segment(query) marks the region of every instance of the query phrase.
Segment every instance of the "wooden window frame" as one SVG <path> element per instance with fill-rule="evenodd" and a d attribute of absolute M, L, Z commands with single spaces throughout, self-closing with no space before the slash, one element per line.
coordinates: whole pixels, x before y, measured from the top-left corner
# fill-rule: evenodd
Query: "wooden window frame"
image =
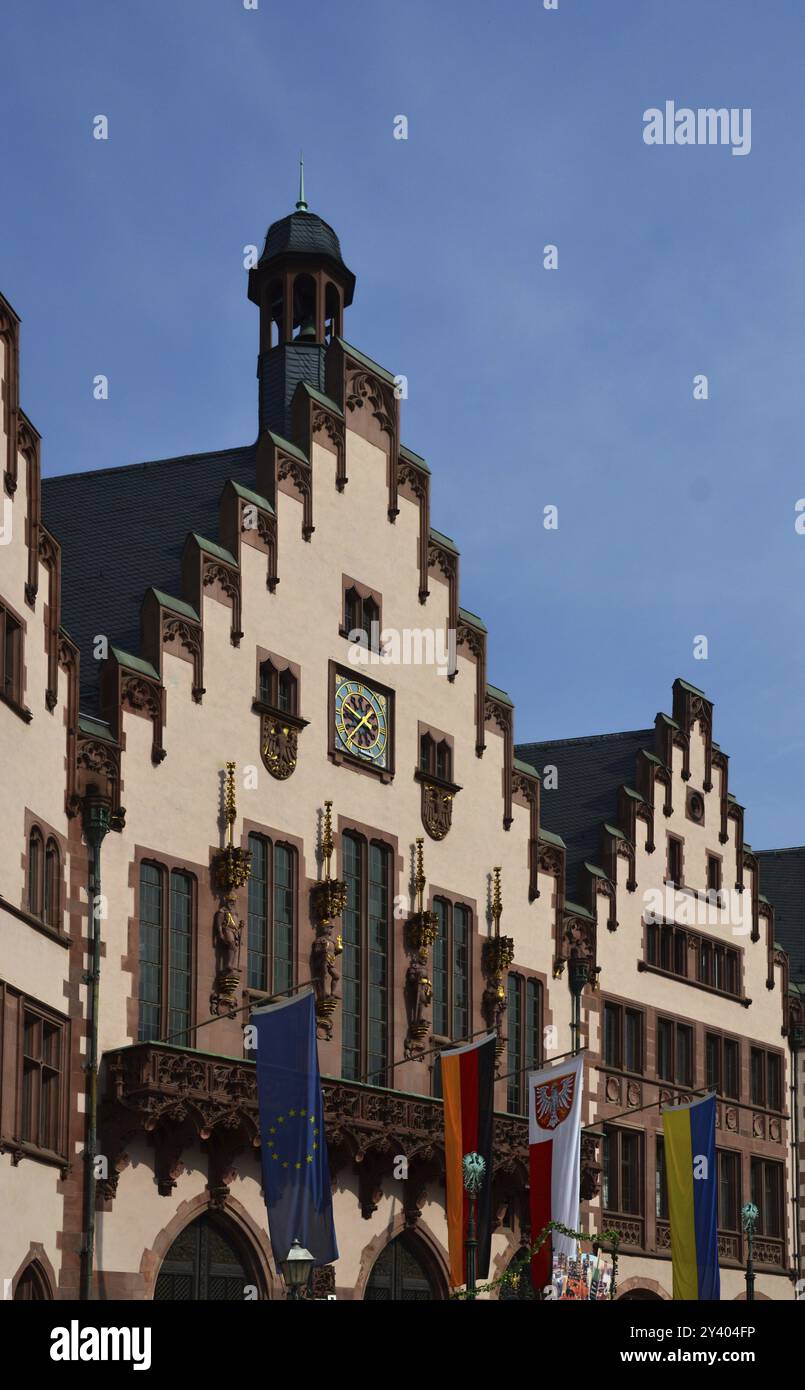
<path fill-rule="evenodd" d="M 667 837 L 666 860 L 666 881 L 678 887 L 684 886 L 684 839 L 680 836 L 669 833 Z M 676 866 L 679 871 L 678 876 L 673 872 Z M 673 864 L 678 855 L 678 865 Z"/>
<path fill-rule="evenodd" d="M 338 630 L 341 636 L 352 641 L 351 633 L 355 631 L 364 632 L 367 651 L 380 652 L 382 645 L 380 639 L 383 623 L 382 614 L 383 610 L 382 593 L 346 575 L 342 575 L 341 623 Z M 377 622 L 377 643 L 373 642 L 372 622 Z M 354 611 L 350 611 L 350 602 L 355 605 Z"/>
<path fill-rule="evenodd" d="M 6 604 L 0 600 L 0 699 L 17 712 L 22 712 L 24 664 L 24 644 L 25 626 L 22 619 Z"/>
<path fill-rule="evenodd" d="M 612 1124 L 604 1123 L 605 1144 L 602 1169 L 602 1192 L 601 1199 L 602 1211 L 633 1220 L 645 1220 L 646 1211 L 645 1174 L 646 1170 L 645 1153 L 645 1133 L 641 1130 Z M 635 1211 L 625 1210 L 622 1200 L 622 1177 L 623 1155 L 622 1145 L 624 1137 L 635 1143 L 637 1154 L 637 1168 L 634 1188 L 637 1195 L 639 1209 Z M 613 1203 L 607 1164 L 609 1160 L 609 1145 L 614 1140 L 616 1144 L 617 1203 Z M 607 1187 L 606 1203 L 604 1197 L 604 1187 L 605 1183 Z"/>
<path fill-rule="evenodd" d="M 785 1203 L 785 1167 L 784 1162 L 751 1153 L 750 1158 L 750 1191 L 751 1199 L 758 1208 L 758 1215 L 755 1234 L 785 1243 L 786 1222 Z M 779 1198 L 777 1206 L 777 1230 L 768 1230 L 769 1224 L 766 1197 L 766 1167 L 772 1167 L 778 1175 L 779 1185 Z M 755 1176 L 759 1169 L 761 1174 L 760 1191 L 756 1185 Z"/>
<path fill-rule="evenodd" d="M 605 1065 L 629 1075 L 640 1076 L 645 1075 L 646 1053 L 646 1032 L 645 1011 L 617 1000 L 605 999 L 603 1007 L 603 1018 L 602 1055 Z M 627 1021 L 630 1016 L 638 1019 L 638 1034 L 639 1066 L 635 1071 L 626 1067 L 627 1047 Z M 606 1019 L 608 1010 L 616 1011 L 617 1019 L 616 1060 L 612 1062 L 607 1055 L 607 1034 Z"/>
<path fill-rule="evenodd" d="M 541 1067 L 544 1063 L 544 1023 L 546 1007 L 546 989 L 543 981 L 534 973 L 523 970 L 509 971 L 507 979 L 507 1033 L 506 1042 L 507 1074 L 506 1101 L 507 1114 L 524 1115 L 526 1111 L 528 1091 L 526 1073 Z M 536 1052 L 528 1053 L 527 1048 L 529 1029 L 528 1022 L 529 986 L 536 997 L 538 1015 L 535 1032 L 537 1043 Z M 513 985 L 519 1005 L 519 1037 L 515 1037 L 513 1032 L 514 1024 L 511 1008 L 510 990 Z"/>
<path fill-rule="evenodd" d="M 16 1134 L 26 1154 L 52 1160 L 67 1161 L 67 1083 L 70 1065 L 68 1021 L 29 996 L 19 994 L 18 999 L 18 1047 L 16 1111 Z M 27 1136 L 24 1131 L 24 1114 L 26 1083 L 26 1061 L 38 1068 L 37 1101 L 37 1134 L 41 1137 L 41 1110 L 42 1076 L 45 1067 L 57 1076 L 56 1117 L 55 1121 L 56 1147 L 51 1147 Z M 58 1040 L 59 1066 L 46 1063 L 43 1057 L 33 1058 L 25 1051 L 26 1018 L 37 1020 L 42 1036 L 45 1026 L 53 1029 Z"/>
<path fill-rule="evenodd" d="M 656 1017 L 655 1072 L 658 1080 L 682 1089 L 692 1089 L 695 1079 L 695 1030 L 691 1024 L 679 1019 L 662 1014 Z M 660 1069 L 660 1052 L 659 1041 L 661 1029 L 668 1026 L 671 1031 L 670 1056 L 672 1076 L 662 1076 Z M 690 1064 L 687 1078 L 679 1079 L 679 1036 L 680 1030 L 684 1030 L 690 1040 L 689 1058 Z"/>
<path fill-rule="evenodd" d="M 267 872 L 265 894 L 265 921 L 266 937 L 264 982 L 255 985 L 251 977 L 252 947 L 251 873 L 247 886 L 246 989 L 262 995 L 282 994 L 295 983 L 299 912 L 299 857 L 296 845 L 286 840 L 253 830 L 248 833 L 247 848 L 252 851 L 252 841 L 259 841 L 265 849 Z M 289 854 L 292 898 L 291 939 L 289 960 L 290 978 L 287 984 L 281 984 L 277 978 L 276 932 L 277 928 L 277 850 L 283 850 Z"/>
<path fill-rule="evenodd" d="M 437 941 L 432 946 L 433 1002 L 433 1038 L 441 1042 L 457 1043 L 466 1041 L 472 1018 L 472 977 L 473 959 L 472 946 L 474 934 L 474 915 L 472 907 L 464 900 L 450 896 L 440 891 L 431 893 L 431 909 L 438 914 L 437 904 L 444 908 L 446 929 L 446 997 L 444 1003 L 448 1028 L 446 1032 L 437 1027 L 436 1012 L 437 1006 L 436 975 Z M 466 999 L 464 1010 L 466 1014 L 466 1030 L 462 1033 L 457 1032 L 456 980 L 458 973 L 456 969 L 456 950 L 455 918 L 457 910 L 466 913 L 466 964 L 464 972 Z"/>
<path fill-rule="evenodd" d="M 357 1080 L 370 1085 L 383 1086 L 387 1085 L 393 1034 L 394 1015 L 393 980 L 393 913 L 395 873 L 394 868 L 395 847 L 379 834 L 368 834 L 347 825 L 340 832 L 340 858 L 342 877 L 347 881 L 345 843 L 348 838 L 359 847 L 359 902 L 357 906 L 360 960 L 357 994 L 358 1045 L 359 1077 L 348 1076 L 344 1068 L 344 1039 L 342 1034 L 341 1069 L 345 1079 Z M 374 847 L 383 852 L 385 864 L 386 919 L 385 945 L 386 981 L 385 1052 L 382 1075 L 369 1073 L 369 1049 L 371 973 L 369 961 L 371 947 L 369 915 L 370 903 L 370 876 L 371 852 Z M 346 1011 L 345 993 L 348 978 L 344 959 L 342 970 L 342 1021 Z M 350 909 L 346 905 L 341 920 L 345 953 L 348 945 L 346 915 Z"/>
<path fill-rule="evenodd" d="M 180 865 L 167 866 L 158 860 L 149 856 L 138 861 L 138 963 L 141 959 L 141 934 L 143 922 L 143 884 L 142 873 L 145 865 L 155 869 L 160 876 L 161 898 L 160 924 L 161 957 L 159 973 L 159 1034 L 157 1038 L 142 1038 L 142 1009 L 143 1001 L 141 989 L 141 976 L 138 968 L 138 1000 L 137 1041 L 172 1041 L 181 1046 L 192 1047 L 192 1036 L 196 1018 L 196 980 L 198 965 L 198 881 L 195 873 Z M 190 912 L 189 917 L 190 962 L 188 973 L 189 1001 L 187 1027 L 180 1036 L 173 1036 L 174 1030 L 169 1028 L 168 1021 L 172 1008 L 170 993 L 171 973 L 173 886 L 174 875 L 186 878 L 189 883 Z"/>

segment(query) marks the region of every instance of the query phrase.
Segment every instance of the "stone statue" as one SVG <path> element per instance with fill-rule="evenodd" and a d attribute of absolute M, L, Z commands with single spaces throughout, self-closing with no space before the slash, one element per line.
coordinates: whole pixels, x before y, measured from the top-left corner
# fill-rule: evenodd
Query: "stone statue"
<path fill-rule="evenodd" d="M 214 916 L 213 922 L 214 944 L 219 954 L 220 974 L 231 974 L 239 969 L 240 948 L 243 925 L 234 915 L 232 910 L 235 900 L 234 895 L 226 895 Z"/>

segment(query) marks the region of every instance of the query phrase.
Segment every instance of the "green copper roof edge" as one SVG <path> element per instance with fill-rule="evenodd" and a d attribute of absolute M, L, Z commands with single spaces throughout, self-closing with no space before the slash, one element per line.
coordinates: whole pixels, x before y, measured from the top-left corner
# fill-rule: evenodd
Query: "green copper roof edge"
<path fill-rule="evenodd" d="M 156 680 L 160 679 L 159 673 L 155 667 L 140 657 L 115 646 L 110 647 L 111 653 L 120 664 L 147 675 Z"/>
<path fill-rule="evenodd" d="M 458 607 L 458 617 L 477 627 L 483 632 L 487 632 L 488 630 L 482 619 L 472 611 L 462 607 Z"/>
<path fill-rule="evenodd" d="M 377 372 L 392 385 L 395 381 L 395 375 L 342 338 L 337 336 L 336 340 L 343 350 L 348 354 L 364 365 Z"/>
<path fill-rule="evenodd" d="M 237 561 L 234 555 L 225 548 L 195 532 L 190 533 L 202 549 L 225 560 L 230 564 L 237 568 Z"/>
<path fill-rule="evenodd" d="M 425 459 L 407 446 L 400 444 L 400 455 L 419 466 L 426 473 L 431 474 L 431 470 Z"/>
<path fill-rule="evenodd" d="M 337 402 L 305 381 L 301 381 L 298 385 L 297 389 L 301 388 L 304 393 L 310 396 L 327 408 L 340 419 L 344 420 L 344 412 Z"/>
<path fill-rule="evenodd" d="M 608 879 L 608 876 L 605 871 L 590 861 L 584 860 L 584 867 L 595 876 L 601 878 Z"/>
<path fill-rule="evenodd" d="M 561 836 L 540 826 L 539 839 L 548 843 L 556 845 L 566 850 L 566 844 L 564 840 Z"/>
<path fill-rule="evenodd" d="M 280 449 L 307 464 L 310 462 L 308 456 L 292 442 L 275 432 L 268 430 L 266 433 L 273 443 Z"/>
<path fill-rule="evenodd" d="M 622 839 L 628 839 L 628 838 L 623 831 L 609 822 L 604 822 L 604 829 L 610 833 Z"/>
<path fill-rule="evenodd" d="M 106 742 L 117 745 L 118 741 L 113 734 L 109 722 L 98 719 L 93 716 L 79 713 L 78 720 L 79 731 L 90 734 Z"/>
<path fill-rule="evenodd" d="M 228 483 L 234 490 L 237 495 L 255 504 L 272 515 L 274 514 L 274 508 L 268 499 L 245 486 L 229 478 Z"/>
<path fill-rule="evenodd" d="M 432 526 L 429 529 L 429 536 L 436 539 L 447 546 L 447 548 L 454 552 L 455 554 L 459 554 L 458 548 L 452 538 L 443 533 Z"/>
<path fill-rule="evenodd" d="M 682 678 L 677 678 L 680 686 L 689 691 L 697 694 L 707 699 L 706 693 L 702 690 L 691 683 L 686 681 Z"/>
<path fill-rule="evenodd" d="M 486 689 L 486 693 L 492 695 L 497 698 L 502 700 L 514 709 L 514 704 L 507 692 L 487 682 Z"/>
<path fill-rule="evenodd" d="M 154 594 L 161 606 L 169 608 L 173 611 L 191 618 L 196 622 L 200 622 L 200 616 L 194 608 L 184 600 L 179 599 L 160 590 L 153 586 L 147 591 Z"/>
<path fill-rule="evenodd" d="M 570 901 L 569 899 L 565 899 L 564 907 L 565 911 L 577 916 L 582 916 L 593 921 L 593 914 L 584 906 Z"/>
<path fill-rule="evenodd" d="M 517 770 L 527 774 L 532 775 L 541 780 L 538 770 L 531 764 L 514 756 L 513 761 L 513 767 Z"/>

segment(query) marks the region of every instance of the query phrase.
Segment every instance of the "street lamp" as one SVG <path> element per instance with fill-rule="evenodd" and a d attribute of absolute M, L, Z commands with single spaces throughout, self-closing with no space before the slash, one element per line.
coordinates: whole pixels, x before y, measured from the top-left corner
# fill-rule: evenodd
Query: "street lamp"
<path fill-rule="evenodd" d="M 463 1184 L 469 1199 L 469 1217 L 466 1243 L 467 1291 L 470 1296 L 474 1298 L 476 1287 L 477 1231 L 476 1211 L 477 1198 L 483 1185 L 486 1167 L 485 1159 L 476 1152 L 465 1154 L 462 1161 L 463 1175 Z"/>
<path fill-rule="evenodd" d="M 759 1214 L 758 1207 L 751 1202 L 747 1202 L 741 1209 L 743 1227 L 747 1235 L 748 1247 L 745 1279 L 746 1283 L 746 1301 L 754 1301 L 754 1284 L 755 1278 L 753 1264 L 753 1239 L 755 1227 Z"/>
<path fill-rule="evenodd" d="M 314 1256 L 295 1239 L 286 1258 L 281 1265 L 283 1276 L 288 1292 L 289 1300 L 300 1300 L 307 1285 L 311 1270 L 315 1262 Z"/>

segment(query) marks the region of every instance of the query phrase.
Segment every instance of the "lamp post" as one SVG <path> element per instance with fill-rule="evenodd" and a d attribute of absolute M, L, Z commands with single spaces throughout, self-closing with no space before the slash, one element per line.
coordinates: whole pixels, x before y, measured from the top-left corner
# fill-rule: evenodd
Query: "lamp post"
<path fill-rule="evenodd" d="M 315 1262 L 314 1256 L 295 1239 L 281 1267 L 290 1300 L 301 1300 L 308 1283 L 311 1270 Z"/>
<path fill-rule="evenodd" d="M 755 1227 L 759 1213 L 757 1206 L 748 1201 L 741 1209 L 743 1227 L 747 1235 L 748 1248 L 745 1278 L 746 1286 L 746 1301 L 754 1301 L 754 1287 L 755 1277 L 753 1265 L 753 1239 Z"/>
<path fill-rule="evenodd" d="M 469 1219 L 465 1245 L 467 1277 L 466 1281 L 468 1294 L 474 1298 L 476 1289 L 477 1245 L 477 1199 L 483 1185 L 486 1167 L 485 1161 L 480 1154 L 473 1152 L 465 1155 L 462 1162 L 463 1176 L 463 1183 L 469 1199 Z"/>

